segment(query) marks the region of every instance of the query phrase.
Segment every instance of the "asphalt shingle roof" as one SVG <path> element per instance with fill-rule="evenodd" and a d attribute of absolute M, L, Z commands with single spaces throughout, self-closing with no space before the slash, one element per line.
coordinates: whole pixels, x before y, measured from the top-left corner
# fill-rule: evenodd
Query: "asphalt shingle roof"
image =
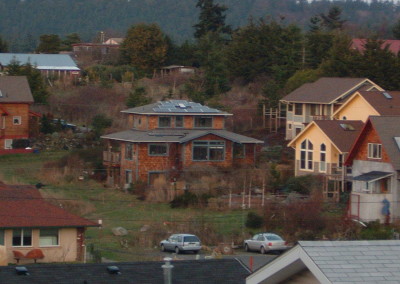
<path fill-rule="evenodd" d="M 34 102 L 32 94 L 26 76 L 0 76 L 0 103 L 32 103 Z"/>
<path fill-rule="evenodd" d="M 37 69 L 42 70 L 63 70 L 78 71 L 80 70 L 77 65 L 73 60 L 70 55 L 66 54 L 33 54 L 11 53 L 0 53 L 0 65 L 6 66 L 10 64 L 11 62 L 15 60 L 21 64 L 25 64 L 29 63 L 36 67 Z"/>
<path fill-rule="evenodd" d="M 376 91 L 363 91 L 359 94 L 381 115 L 400 115 L 400 91 L 382 91 L 384 92 Z"/>
<path fill-rule="evenodd" d="M 8 266 L 0 268 L 0 282 L 10 284 L 83 284 L 155 284 L 164 284 L 163 271 L 162 266 L 165 262 L 132 262 L 128 263 L 81 264 L 33 265 L 25 266 L 29 270 L 29 275 L 17 275 L 13 266 Z M 235 259 L 217 259 L 219 260 L 172 261 L 171 263 L 174 267 L 172 270 L 172 283 L 177 284 L 195 283 L 200 284 L 244 284 L 246 277 L 250 274 L 248 269 L 239 261 Z M 117 266 L 122 274 L 110 274 L 107 270 L 107 266 Z"/>
<path fill-rule="evenodd" d="M 312 83 L 307 83 L 298 88 L 284 97 L 281 101 L 291 102 L 308 103 L 321 103 L 326 104 L 331 103 L 340 98 L 344 95 L 349 95 L 357 90 L 364 90 L 372 86 L 372 84 L 368 82 L 366 78 L 347 78 L 327 77 L 323 77 Z M 366 80 L 365 84 L 355 88 L 358 85 L 364 82 Z"/>

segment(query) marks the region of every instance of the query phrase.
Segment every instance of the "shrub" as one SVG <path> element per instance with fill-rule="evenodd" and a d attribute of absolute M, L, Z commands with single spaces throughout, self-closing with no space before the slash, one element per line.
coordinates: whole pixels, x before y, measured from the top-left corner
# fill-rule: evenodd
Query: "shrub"
<path fill-rule="evenodd" d="M 258 229 L 262 227 L 264 223 L 263 218 L 263 217 L 254 212 L 249 212 L 247 215 L 247 220 L 246 218 L 245 226 L 248 228 L 254 229 Z"/>
<path fill-rule="evenodd" d="M 15 149 L 21 149 L 29 147 L 30 143 L 31 142 L 27 139 L 14 139 L 12 143 L 12 148 Z"/>
<path fill-rule="evenodd" d="M 185 191 L 185 193 L 174 198 L 170 203 L 170 207 L 173 208 L 186 208 L 193 205 L 197 205 L 199 201 L 198 196 L 188 191 Z"/>
<path fill-rule="evenodd" d="M 320 179 L 316 176 L 310 175 L 304 175 L 306 176 L 293 177 L 289 178 L 284 187 L 284 191 L 288 193 L 292 192 L 296 192 L 302 194 L 307 194 L 307 195 L 311 193 L 313 189 L 321 185 Z"/>
<path fill-rule="evenodd" d="M 360 238 L 366 240 L 380 240 L 391 239 L 393 235 L 392 229 L 390 227 L 383 225 L 378 221 L 373 221 L 369 223 L 368 222 L 367 228 L 366 228 L 360 232 Z"/>

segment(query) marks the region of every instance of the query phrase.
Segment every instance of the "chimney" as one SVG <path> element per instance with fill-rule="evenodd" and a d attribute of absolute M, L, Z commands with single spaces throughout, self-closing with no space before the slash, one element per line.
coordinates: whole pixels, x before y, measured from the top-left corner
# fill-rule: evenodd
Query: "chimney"
<path fill-rule="evenodd" d="M 164 258 L 165 263 L 162 267 L 164 271 L 164 284 L 172 284 L 172 269 L 174 266 L 170 263 L 172 259 L 168 257 Z"/>

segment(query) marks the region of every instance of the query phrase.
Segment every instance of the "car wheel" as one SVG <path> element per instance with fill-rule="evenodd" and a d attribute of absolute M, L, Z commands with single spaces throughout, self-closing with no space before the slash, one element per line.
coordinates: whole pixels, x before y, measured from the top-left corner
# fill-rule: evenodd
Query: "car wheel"
<path fill-rule="evenodd" d="M 247 252 L 251 251 L 250 250 L 247 244 L 245 244 L 245 251 Z"/>
<path fill-rule="evenodd" d="M 163 246 L 165 245 L 161 245 L 161 251 L 164 252 L 166 251 L 165 247 Z"/>
<path fill-rule="evenodd" d="M 175 253 L 178 254 L 180 253 L 180 251 L 179 247 L 175 247 Z"/>
<path fill-rule="evenodd" d="M 264 247 L 262 246 L 260 249 L 261 254 L 266 254 L 266 251 Z"/>

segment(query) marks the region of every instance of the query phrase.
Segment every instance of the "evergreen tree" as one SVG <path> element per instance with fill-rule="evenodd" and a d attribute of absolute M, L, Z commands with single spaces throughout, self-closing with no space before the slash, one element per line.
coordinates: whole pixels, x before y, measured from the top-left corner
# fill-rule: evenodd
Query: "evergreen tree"
<path fill-rule="evenodd" d="M 399 18 L 392 28 L 392 31 L 394 38 L 399 40 L 400 38 L 400 20 Z"/>
<path fill-rule="evenodd" d="M 104 130 L 112 125 L 112 119 L 103 114 L 98 114 L 94 116 L 92 120 L 92 124 L 93 130 L 96 136 L 96 137 L 100 137 L 104 132 Z"/>
<path fill-rule="evenodd" d="M 134 89 L 134 91 L 129 94 L 126 104 L 127 107 L 132 108 L 145 105 L 150 103 L 151 101 L 151 99 L 146 97 L 146 91 L 144 87 L 138 87 Z"/>
<path fill-rule="evenodd" d="M 59 53 L 61 45 L 61 41 L 59 36 L 55 34 L 46 34 L 40 36 L 40 41 L 39 45 L 36 50 L 36 52 L 40 53 L 55 54 Z"/>
<path fill-rule="evenodd" d="M 81 38 L 80 38 L 79 34 L 75 33 L 70 33 L 72 34 L 68 34 L 64 40 L 62 40 L 60 49 L 64 51 L 71 51 L 72 49 L 72 44 L 80 43 L 81 42 Z"/>
<path fill-rule="evenodd" d="M 342 29 L 344 24 L 346 21 L 345 20 L 341 20 L 341 16 L 342 10 L 340 7 L 336 6 L 332 6 L 329 10 L 327 15 L 323 14 L 324 13 L 320 14 L 321 20 L 321 24 L 327 31 L 340 30 Z"/>
<path fill-rule="evenodd" d="M 225 14 L 227 7 L 218 4 L 214 4 L 213 0 L 198 0 L 196 7 L 200 9 L 199 22 L 194 26 L 195 30 L 194 36 L 198 39 L 210 32 L 216 32 L 222 34 L 231 34 L 231 27 L 225 24 L 225 20 L 226 16 Z"/>
<path fill-rule="evenodd" d="M 8 52 L 8 46 L 7 42 L 2 39 L 0 35 L 0 52 L 4 53 Z"/>

